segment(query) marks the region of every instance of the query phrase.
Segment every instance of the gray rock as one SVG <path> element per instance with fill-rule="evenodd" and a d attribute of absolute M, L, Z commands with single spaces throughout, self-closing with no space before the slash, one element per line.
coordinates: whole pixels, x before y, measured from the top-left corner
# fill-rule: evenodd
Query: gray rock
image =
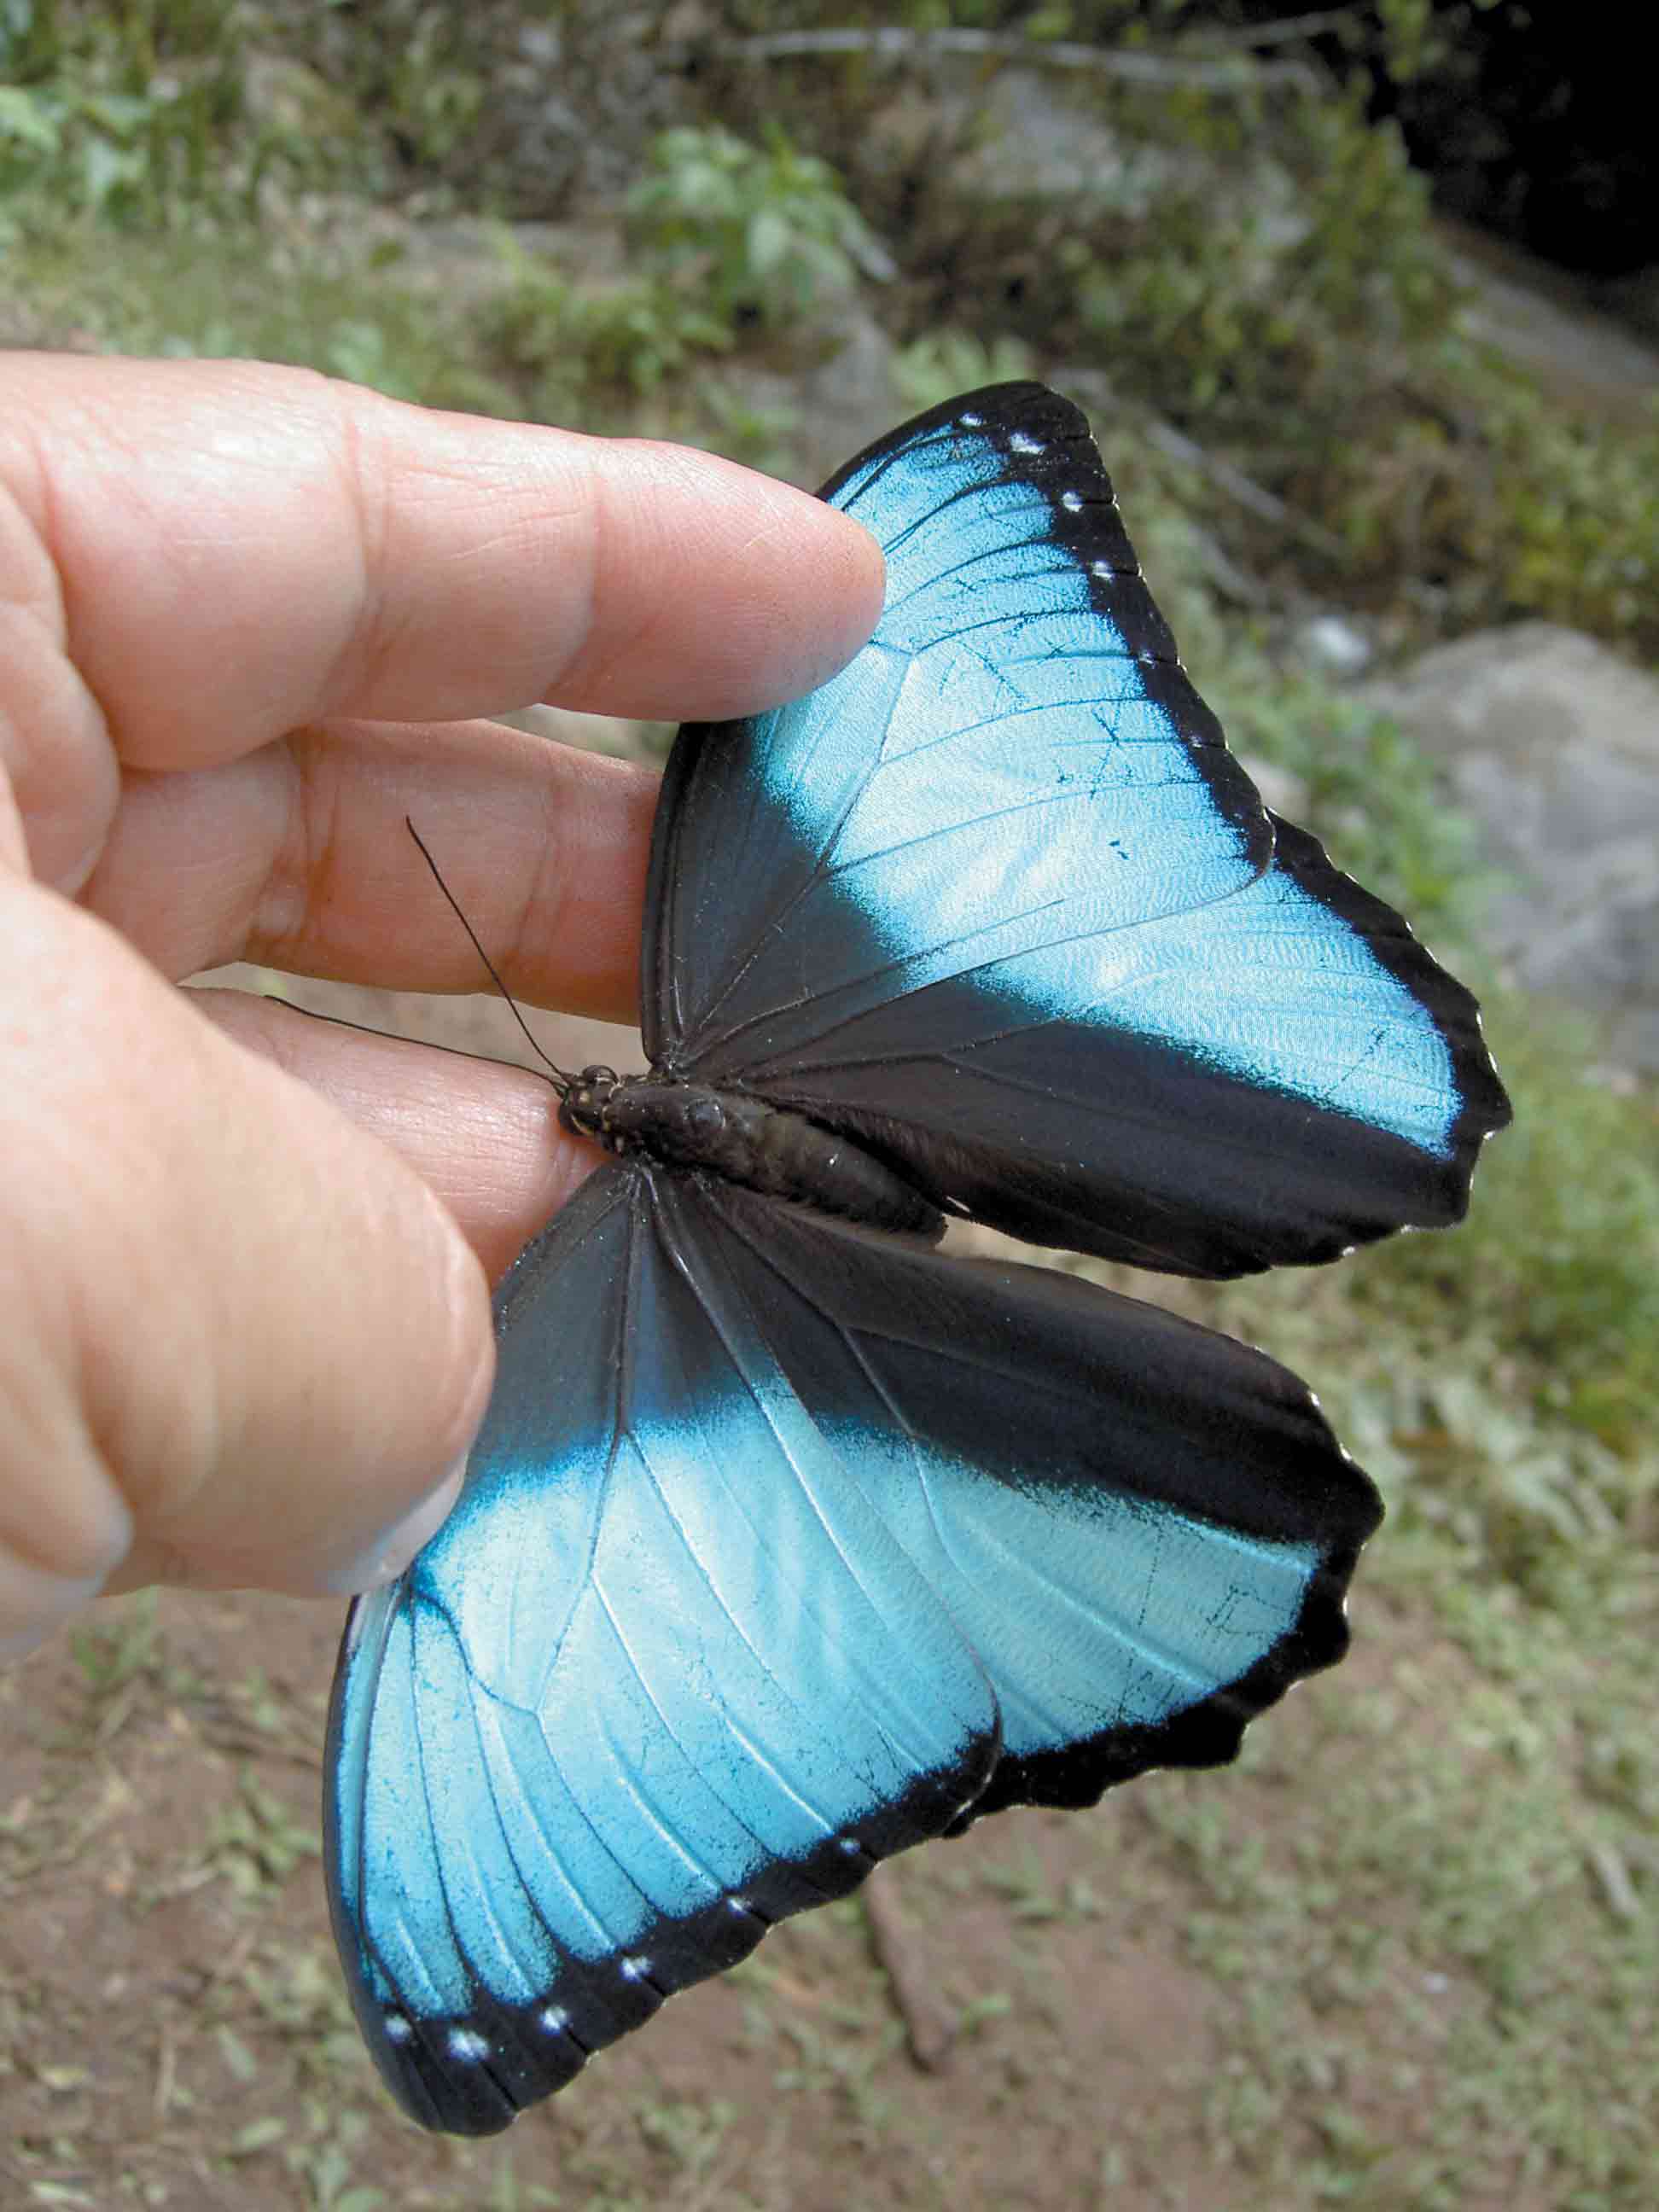
<path fill-rule="evenodd" d="M 1340 681 L 1352 679 L 1362 674 L 1376 658 L 1373 642 L 1353 617 L 1326 612 L 1304 623 L 1298 640 L 1307 657 Z"/>
<path fill-rule="evenodd" d="M 1523 987 L 1611 1018 L 1613 1055 L 1629 1066 L 1659 1073 L 1659 683 L 1595 641 L 1554 624 L 1531 623 L 1474 635 L 1428 653 L 1400 676 L 1367 691 L 1445 764 L 1458 799 L 1483 827 L 1492 856 L 1512 883 L 1489 917 L 1489 940 Z"/>
<path fill-rule="evenodd" d="M 1301 822 L 1309 811 L 1309 791 L 1304 778 L 1266 758 L 1241 755 L 1241 765 L 1244 768 L 1267 807 L 1285 819 Z"/>
<path fill-rule="evenodd" d="M 988 85 L 950 93 L 941 103 L 947 113 L 976 118 L 970 145 L 952 164 L 957 187 L 985 199 L 1104 198 L 1133 213 L 1143 213 L 1165 177 L 1171 157 L 1158 150 L 1125 146 L 1072 87 L 1035 70 L 1004 65 Z"/>
<path fill-rule="evenodd" d="M 838 303 L 833 313 L 793 342 L 794 360 L 786 368 L 766 368 L 737 356 L 722 366 L 723 380 L 757 409 L 772 410 L 787 428 L 793 477 L 805 487 L 816 487 L 866 444 L 892 428 L 902 410 L 896 397 L 891 374 L 894 343 L 873 314 L 855 298 Z"/>

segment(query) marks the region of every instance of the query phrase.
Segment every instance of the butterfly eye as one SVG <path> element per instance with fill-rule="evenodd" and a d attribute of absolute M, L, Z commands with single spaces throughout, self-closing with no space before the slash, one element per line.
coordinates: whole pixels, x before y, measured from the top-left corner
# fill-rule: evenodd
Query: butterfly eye
<path fill-rule="evenodd" d="M 585 1067 L 569 1086 L 562 1101 L 559 1110 L 559 1123 L 568 1132 L 609 1141 L 605 1119 L 608 1103 L 618 1086 L 618 1078 L 611 1067 L 596 1064 Z"/>

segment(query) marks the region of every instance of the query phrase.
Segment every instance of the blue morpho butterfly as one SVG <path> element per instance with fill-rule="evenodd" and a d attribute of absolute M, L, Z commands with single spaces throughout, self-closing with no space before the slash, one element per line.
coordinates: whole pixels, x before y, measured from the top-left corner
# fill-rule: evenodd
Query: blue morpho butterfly
<path fill-rule="evenodd" d="M 1401 1225 L 1459 1218 L 1480 1141 L 1509 1117 L 1470 996 L 1307 835 L 1268 813 L 1188 680 L 1144 584 L 1084 416 L 1040 386 L 1016 383 L 943 405 L 874 444 L 824 489 L 885 547 L 887 603 L 875 637 L 841 675 L 790 707 L 678 734 L 657 812 L 642 967 L 647 1076 L 564 1079 L 562 1118 L 614 1155 L 520 1257 L 496 1296 L 500 1375 L 458 1509 L 402 1578 L 353 1609 L 334 1687 L 325 1814 L 335 1929 L 362 2028 L 397 2100 L 430 2128 L 494 2132 L 679 1990 L 742 1959 L 778 1918 L 850 1892 L 883 1856 L 1010 1805 L 1082 1806 L 1148 1767 L 1224 1762 L 1249 1719 L 1345 1648 L 1345 1588 L 1381 1506 L 1298 1380 L 1259 1352 L 1071 1275 L 933 1251 L 942 1216 L 967 1217 L 1036 1243 L 1201 1278 L 1326 1260 Z"/>

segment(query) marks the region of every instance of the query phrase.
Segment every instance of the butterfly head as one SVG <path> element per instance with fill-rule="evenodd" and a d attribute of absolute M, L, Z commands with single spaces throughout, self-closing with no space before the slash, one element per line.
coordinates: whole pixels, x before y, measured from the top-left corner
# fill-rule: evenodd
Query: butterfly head
<path fill-rule="evenodd" d="M 562 1126 L 570 1133 L 586 1135 L 605 1144 L 610 1141 L 605 1121 L 606 1108 L 620 1081 L 614 1069 L 602 1065 L 589 1065 L 572 1079 L 562 1097 L 559 1117 Z"/>

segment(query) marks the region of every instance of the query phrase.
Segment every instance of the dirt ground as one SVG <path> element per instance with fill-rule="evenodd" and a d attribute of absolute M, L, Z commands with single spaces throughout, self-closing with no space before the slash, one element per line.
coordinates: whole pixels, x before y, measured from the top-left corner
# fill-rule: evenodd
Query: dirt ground
<path fill-rule="evenodd" d="M 1226 2066 L 1225 2014 L 1209 1977 L 1182 1955 L 1181 1881 L 1129 1792 L 1089 1816 L 1018 1813 L 880 1872 L 918 1978 L 959 2024 L 945 2071 L 918 2071 L 856 1903 L 782 1928 L 744 1971 L 686 1996 L 499 2144 L 474 2148 L 424 2137 L 396 2118 L 357 2047 L 334 1970 L 316 1852 L 321 1723 L 338 1623 L 329 1608 L 273 1599 L 166 1597 L 125 1681 L 94 1682 L 64 1642 L 37 1656 L 6 1683 L 0 1790 L 9 1893 L 1 1929 L 0 2202 L 11 2205 L 326 2208 L 744 2203 L 839 2212 L 848 2204 L 1018 2204 L 1042 2212 L 1119 2201 L 1219 2209 L 1240 2203 L 1241 2175 L 1213 2167 L 1208 2092 Z M 1315 1722 L 1306 1697 L 1273 1723 L 1274 1770 L 1210 1785 L 1249 1791 L 1275 1825 L 1294 1821 L 1302 1741 Z"/>
<path fill-rule="evenodd" d="M 1311 2174 L 1332 2106 L 1395 2148 L 1428 2129 L 1435 2054 L 1470 1998 L 1455 1974 L 1417 1974 L 1408 2033 L 1394 2009 L 1365 2068 L 1355 2065 L 1352 2016 L 1330 2033 L 1328 2079 L 1310 2080 L 1262 2171 L 1238 2164 L 1231 2102 L 1257 2073 L 1251 1996 L 1193 1947 L 1215 1908 L 1182 1826 L 1226 1811 L 1238 1851 L 1291 1851 L 1304 1814 L 1340 1775 L 1343 1703 L 1389 1674 L 1387 1634 L 1257 1728 L 1266 1752 L 1226 1777 L 1152 1778 L 1085 1815 L 1018 1812 L 878 1872 L 915 1980 L 956 2026 L 943 2070 L 919 2070 L 858 1901 L 783 1926 L 739 1972 L 689 1994 L 497 2142 L 476 2148 L 421 2136 L 383 2099 L 351 2027 L 332 1957 L 316 1852 L 320 1732 L 337 1624 L 329 1608 L 271 1598 L 166 1599 L 138 1624 L 103 1676 L 61 1642 L 25 1664 L 0 1692 L 0 1823 L 8 1890 L 0 1944 L 0 2204 L 374 2212 L 374 2208 L 746 2206 L 769 2212 L 845 2212 L 846 2206 L 1173 2206 L 1194 2212 L 1328 2199 L 1283 2190 L 1284 2163 Z M 1287 2046 L 1344 2002 L 1314 1966 L 1303 1987 L 1275 1991 Z M 1512 2167 L 1465 2204 L 1524 2212 L 1553 2201 L 1521 2186 Z"/>

